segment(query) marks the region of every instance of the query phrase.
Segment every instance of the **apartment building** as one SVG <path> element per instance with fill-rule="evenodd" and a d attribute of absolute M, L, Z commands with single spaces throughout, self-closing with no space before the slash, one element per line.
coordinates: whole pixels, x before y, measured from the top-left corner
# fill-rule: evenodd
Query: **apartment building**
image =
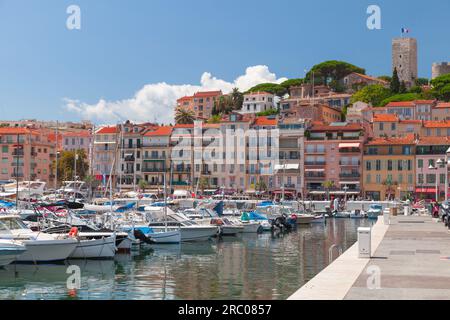
<path fill-rule="evenodd" d="M 55 159 L 56 154 L 55 145 L 48 136 L 46 132 L 40 129 L 33 129 L 20 127 L 4 127 L 0 129 L 0 154 L 1 158 L 0 175 L 0 180 L 8 180 L 12 179 L 25 180 L 40 180 L 46 182 L 53 185 L 55 177 L 52 165 Z"/>
<path fill-rule="evenodd" d="M 416 182 L 415 175 L 415 168 L 416 138 L 413 134 L 404 137 L 388 138 L 375 138 L 364 145 L 363 165 L 364 193 L 365 197 L 374 200 L 403 199 L 409 195 L 414 194 Z"/>
<path fill-rule="evenodd" d="M 418 199 L 428 199 L 435 200 L 437 195 L 440 200 L 445 198 L 446 186 L 446 173 L 445 164 L 447 151 L 450 147 L 450 137 L 421 137 L 417 143 L 415 164 L 416 168 L 416 187 L 415 194 Z"/>
<path fill-rule="evenodd" d="M 223 94 L 222 91 L 207 91 L 205 92 L 198 92 L 191 96 L 186 96 L 181 98 L 177 100 L 177 105 L 176 109 L 181 108 L 193 111 L 197 119 L 207 119 L 211 118 L 214 105 Z"/>
<path fill-rule="evenodd" d="M 92 161 L 93 164 L 92 171 L 97 180 L 106 183 L 110 177 L 115 179 L 116 175 L 116 171 L 114 167 L 117 163 L 116 158 L 116 154 L 118 149 L 119 133 L 119 128 L 116 126 L 104 126 L 95 131 L 93 139 L 94 143 L 94 155 Z"/>
<path fill-rule="evenodd" d="M 334 196 L 359 196 L 361 193 L 361 181 L 360 168 L 362 157 L 363 146 L 366 139 L 366 135 L 361 124 L 336 123 L 324 124 L 315 122 L 306 132 L 304 158 L 306 194 L 313 199 L 324 199 L 330 194 Z"/>
<path fill-rule="evenodd" d="M 275 107 L 274 102 L 274 95 L 270 93 L 266 92 L 252 92 L 254 93 L 245 94 L 243 104 L 241 111 L 242 114 L 251 113 L 258 113 L 266 111 L 271 109 Z"/>

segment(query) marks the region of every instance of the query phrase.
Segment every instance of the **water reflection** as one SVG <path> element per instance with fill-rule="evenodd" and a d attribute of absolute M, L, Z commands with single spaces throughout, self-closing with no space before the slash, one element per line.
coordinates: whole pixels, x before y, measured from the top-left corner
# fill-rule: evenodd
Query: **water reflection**
<path fill-rule="evenodd" d="M 318 224 L 307 227 L 300 227 L 294 233 L 278 235 L 264 234 L 260 235 L 246 234 L 235 237 L 227 237 L 206 242 L 176 245 L 160 245 L 148 246 L 133 250 L 131 254 L 117 255 L 114 260 L 107 261 L 73 260 L 61 265 L 12 265 L 0 270 L 0 299 L 229 299 L 285 299 L 329 264 L 329 247 L 337 244 L 345 250 L 356 242 L 356 229 L 360 224 L 369 225 L 368 221 L 340 219 L 326 221 L 326 225 Z M 67 290 L 66 281 L 69 276 L 66 272 L 69 264 L 80 266 L 82 276 L 81 289 L 75 292 Z"/>

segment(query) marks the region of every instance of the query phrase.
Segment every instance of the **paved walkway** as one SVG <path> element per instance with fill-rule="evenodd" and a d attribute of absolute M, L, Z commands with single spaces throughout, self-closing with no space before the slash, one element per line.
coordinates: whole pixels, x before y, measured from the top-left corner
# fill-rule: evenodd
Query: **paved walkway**
<path fill-rule="evenodd" d="M 434 221 L 429 217 L 409 217 L 400 216 L 392 218 L 390 226 L 384 226 L 382 216 L 372 230 L 372 259 L 358 259 L 358 243 L 348 250 L 340 257 L 290 297 L 289 300 L 316 300 L 371 299 L 450 299 L 450 233 L 442 224 Z M 367 272 L 376 272 L 371 274 Z"/>

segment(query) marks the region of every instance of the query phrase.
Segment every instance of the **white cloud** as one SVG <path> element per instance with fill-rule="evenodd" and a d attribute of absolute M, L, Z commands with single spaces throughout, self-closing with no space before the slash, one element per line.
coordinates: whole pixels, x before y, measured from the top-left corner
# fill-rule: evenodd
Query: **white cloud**
<path fill-rule="evenodd" d="M 268 67 L 263 65 L 247 67 L 245 74 L 240 76 L 232 82 L 228 82 L 224 80 L 214 77 L 211 73 L 205 72 L 201 77 L 199 85 L 172 85 L 164 82 L 146 85 L 137 92 L 132 98 L 116 101 L 107 101 L 101 98 L 96 104 L 88 104 L 75 99 L 64 98 L 65 108 L 69 111 L 77 113 L 84 119 L 88 119 L 94 121 L 114 123 L 118 121 L 129 120 L 137 122 L 143 122 L 174 123 L 174 108 L 178 98 L 188 95 L 193 95 L 196 91 L 217 90 L 221 90 L 225 93 L 231 92 L 232 88 L 238 87 L 243 92 L 254 86 L 261 83 L 280 83 L 288 79 L 285 78 L 277 78 L 275 74 L 270 72 Z"/>

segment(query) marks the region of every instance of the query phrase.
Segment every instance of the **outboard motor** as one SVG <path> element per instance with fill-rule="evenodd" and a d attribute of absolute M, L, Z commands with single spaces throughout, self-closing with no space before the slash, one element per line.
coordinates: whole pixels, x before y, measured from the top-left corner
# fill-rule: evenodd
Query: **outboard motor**
<path fill-rule="evenodd" d="M 144 243 L 151 244 L 155 243 L 151 238 L 146 236 L 142 231 L 138 229 L 134 229 L 134 231 L 133 233 L 135 238 L 140 240 L 140 241 Z"/>

